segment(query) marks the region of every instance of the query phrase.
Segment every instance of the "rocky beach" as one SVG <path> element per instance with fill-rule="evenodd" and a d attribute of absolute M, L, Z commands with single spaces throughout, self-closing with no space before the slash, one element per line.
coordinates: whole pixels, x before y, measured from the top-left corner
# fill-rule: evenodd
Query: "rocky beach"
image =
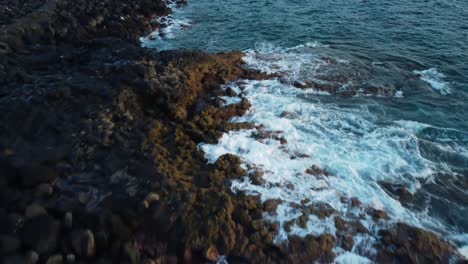
<path fill-rule="evenodd" d="M 273 75 L 246 67 L 242 51 L 211 53 L 184 49 L 165 51 L 142 47 L 139 39 L 164 26 L 156 19 L 172 13 L 166 2 L 159 0 L 31 0 L 21 1 L 5 0 L 0 8 L 0 263 L 45 263 L 49 264 L 74 263 L 333 263 L 335 259 L 334 247 L 352 249 L 356 237 L 372 232 L 356 220 L 343 219 L 325 204 L 302 202 L 296 207 L 305 215 L 285 225 L 305 225 L 308 215 L 313 214 L 319 219 L 332 218 L 337 234 L 291 236 L 279 244 L 275 239 L 279 231 L 279 224 L 265 218 L 265 214 L 274 214 L 281 201 L 273 200 L 262 201 L 258 196 L 232 191 L 231 182 L 247 177 L 258 186 L 264 184 L 263 171 L 254 167 L 246 168 L 240 158 L 231 154 L 222 155 L 213 163 L 208 162 L 199 144 L 216 143 L 226 132 L 257 128 L 257 139 L 268 138 L 287 144 L 284 137 L 251 122 L 231 122 L 231 118 L 245 115 L 252 103 L 231 87 L 220 89 L 238 80 L 266 80 Z M 380 263 L 466 263 L 453 244 L 433 232 L 404 223 L 397 223 L 380 230 L 373 261 Z M 342 202 L 362 211 L 362 217 L 378 222 L 389 218 L 386 212 L 369 207 L 354 197 L 342 197 Z M 399 200 L 412 199 L 405 187 L 383 183 Z M 306 172 L 312 177 L 327 177 L 332 173 L 313 164 Z M 331 90 L 314 83 L 296 83 L 295 87 L 313 86 L 320 90 Z M 368 93 L 381 93 L 382 89 L 373 85 Z M 186 5 L 185 0 L 174 2 L 171 6 Z M 235 103 L 226 104 L 226 98 L 236 98 Z"/>

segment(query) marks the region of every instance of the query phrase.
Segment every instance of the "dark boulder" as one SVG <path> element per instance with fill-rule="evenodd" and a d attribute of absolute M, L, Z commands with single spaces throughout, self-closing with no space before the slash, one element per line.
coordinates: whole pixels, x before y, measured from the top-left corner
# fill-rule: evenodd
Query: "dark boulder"
<path fill-rule="evenodd" d="M 49 183 L 55 180 L 58 176 L 55 170 L 49 167 L 41 165 L 29 165 L 23 167 L 19 169 L 19 175 L 22 186 L 27 187 L 33 187 L 42 183 Z"/>
<path fill-rule="evenodd" d="M 26 221 L 21 231 L 21 238 L 24 245 L 29 248 L 34 250 L 40 254 L 48 254 L 53 252 L 56 250 L 59 237 L 60 223 L 51 217 L 49 216 L 37 216 Z"/>
<path fill-rule="evenodd" d="M 233 88 L 229 87 L 225 90 L 226 95 L 230 97 L 236 97 L 237 95 L 237 94 L 234 90 Z"/>
<path fill-rule="evenodd" d="M 13 235 L 0 235 L 0 254 L 3 255 L 7 255 L 11 254 L 15 252 L 20 248 L 21 244 L 21 242 L 18 237 L 17 237 Z"/>
<path fill-rule="evenodd" d="M 382 248 L 379 252 L 377 260 L 380 263 L 451 263 L 451 258 L 455 257 L 456 250 L 453 245 L 443 240 L 433 233 L 416 227 L 413 227 L 403 223 L 398 223 L 395 227 L 389 230 L 381 230 L 380 232 Z"/>

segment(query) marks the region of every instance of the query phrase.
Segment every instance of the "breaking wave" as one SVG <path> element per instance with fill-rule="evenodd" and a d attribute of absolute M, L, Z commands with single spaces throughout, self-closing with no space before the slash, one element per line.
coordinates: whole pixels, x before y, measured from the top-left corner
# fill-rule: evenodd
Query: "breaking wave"
<path fill-rule="evenodd" d="M 337 89 L 324 91 L 308 87 L 301 87 L 300 83 L 328 81 L 336 77 L 337 72 L 347 72 L 354 62 L 333 57 L 324 57 L 320 50 L 328 47 L 317 42 L 286 49 L 265 44 L 259 45 L 256 49 L 247 51 L 245 61 L 247 66 L 278 76 L 269 80 L 257 81 L 242 80 L 225 85 L 237 91 L 240 97 L 226 98 L 226 104 L 238 102 L 243 95 L 253 104 L 246 116 L 233 118 L 232 122 L 255 122 L 256 128 L 225 133 L 217 144 L 203 144 L 199 146 L 204 152 L 209 162 L 214 163 L 220 156 L 230 153 L 240 157 L 249 173 L 245 178 L 232 182 L 232 190 L 260 196 L 262 201 L 277 200 L 281 201 L 275 211 L 265 214 L 265 218 L 280 224 L 279 233 L 276 238 L 277 242 L 285 241 L 291 235 L 299 236 L 329 234 L 336 235 L 335 217 L 360 223 L 371 232 L 367 235 L 354 236 L 354 247 L 350 252 L 336 247 L 337 263 L 350 263 L 353 259 L 359 263 L 365 263 L 375 252 L 373 247 L 378 237 L 378 231 L 397 222 L 405 222 L 412 225 L 430 229 L 445 235 L 461 246 L 468 244 L 467 234 L 447 225 L 444 219 L 431 216 L 433 207 L 430 203 L 409 206 L 397 195 L 388 190 L 396 186 L 411 196 L 417 196 L 425 183 L 433 181 L 437 176 L 462 177 L 455 168 L 466 168 L 468 157 L 467 153 L 468 137 L 465 133 L 408 120 L 383 120 L 366 105 L 341 104 L 321 99 L 339 91 L 343 92 L 361 79 L 352 76 Z M 357 95 L 364 94 L 400 98 L 402 93 L 367 90 L 359 88 Z M 428 145 L 444 153 L 456 153 L 458 161 L 431 156 Z M 383 210 L 390 216 L 387 220 L 383 219 L 376 221 L 368 214 L 369 210 Z M 262 172 L 262 181 L 255 180 L 250 176 L 258 170 Z M 330 213 L 324 216 L 309 208 L 319 208 Z M 359 200 L 362 206 L 355 207 L 352 202 L 353 198 Z M 461 204 L 462 210 L 468 210 Z"/>
<path fill-rule="evenodd" d="M 445 75 L 440 72 L 435 68 L 431 68 L 429 69 L 420 71 L 416 70 L 415 69 L 414 74 L 419 75 L 420 79 L 429 84 L 432 88 L 433 89 L 438 92 L 442 95 L 447 95 L 451 93 L 451 90 L 448 83 L 444 81 Z"/>

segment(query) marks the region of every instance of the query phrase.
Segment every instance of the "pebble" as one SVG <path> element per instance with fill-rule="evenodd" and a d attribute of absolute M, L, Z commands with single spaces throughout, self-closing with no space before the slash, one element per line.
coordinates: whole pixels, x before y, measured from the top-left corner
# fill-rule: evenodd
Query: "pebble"
<path fill-rule="evenodd" d="M 50 256 L 47 260 L 46 264 L 62 264 L 63 262 L 63 256 L 61 255 L 52 255 L 54 256 Z"/>
<path fill-rule="evenodd" d="M 144 201 L 143 200 L 143 205 L 146 209 L 147 208 L 153 203 L 160 200 L 160 198 L 159 194 L 155 193 L 149 193 L 146 197 Z"/>
<path fill-rule="evenodd" d="M 72 234 L 72 246 L 75 252 L 78 256 L 85 257 L 90 257 L 94 256 L 96 249 L 95 245 L 95 241 L 93 233 L 89 229 L 87 230 L 74 231 Z"/>
<path fill-rule="evenodd" d="M 69 263 L 74 263 L 76 260 L 76 256 L 73 254 L 68 254 L 66 257 L 66 262 Z"/>
<path fill-rule="evenodd" d="M 40 205 L 36 203 L 34 203 L 30 205 L 25 209 L 25 213 L 26 219 L 28 219 L 33 218 L 39 216 L 47 215 L 47 212 L 45 208 L 44 208 Z"/>
<path fill-rule="evenodd" d="M 73 216 L 71 212 L 66 212 L 64 216 L 64 224 L 65 228 L 71 229 L 73 225 Z"/>
<path fill-rule="evenodd" d="M 220 257 L 220 255 L 216 247 L 212 246 L 210 246 L 205 252 L 205 258 L 210 261 L 213 262 L 217 262 Z"/>
<path fill-rule="evenodd" d="M 33 251 L 28 251 L 25 256 L 26 263 L 33 264 L 37 263 L 39 260 L 39 254 L 37 252 Z"/>
<path fill-rule="evenodd" d="M 38 187 L 36 189 L 36 195 L 41 197 L 45 197 L 50 196 L 53 194 L 53 189 L 51 185 L 43 183 L 43 184 L 38 185 Z"/>

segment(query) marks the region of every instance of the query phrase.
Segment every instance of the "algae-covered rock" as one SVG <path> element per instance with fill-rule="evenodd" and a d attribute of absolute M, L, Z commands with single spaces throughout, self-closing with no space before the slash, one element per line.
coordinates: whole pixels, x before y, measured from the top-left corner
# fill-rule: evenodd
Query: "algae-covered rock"
<path fill-rule="evenodd" d="M 450 258 L 454 256 L 454 247 L 450 244 L 440 238 L 432 232 L 413 227 L 403 223 L 398 223 L 394 229 L 380 231 L 381 240 L 383 248 L 379 251 L 378 260 L 380 262 L 418 263 L 450 263 Z"/>

